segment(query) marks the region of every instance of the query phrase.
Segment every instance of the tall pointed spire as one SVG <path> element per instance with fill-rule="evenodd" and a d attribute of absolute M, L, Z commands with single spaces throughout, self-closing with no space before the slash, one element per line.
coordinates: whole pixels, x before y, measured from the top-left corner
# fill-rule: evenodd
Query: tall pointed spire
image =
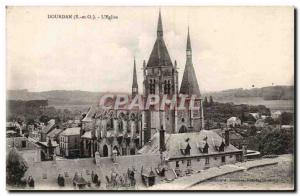
<path fill-rule="evenodd" d="M 161 12 L 159 9 L 159 15 L 157 29 L 157 37 L 163 37 L 163 29 L 161 16 Z"/>
<path fill-rule="evenodd" d="M 134 60 L 133 75 L 132 90 L 132 95 L 134 98 L 136 94 L 137 96 L 138 92 L 138 85 L 137 80 L 136 65 L 136 61 L 134 56 Z"/>
<path fill-rule="evenodd" d="M 180 93 L 183 94 L 200 96 L 200 91 L 196 75 L 193 65 L 192 60 L 192 54 L 191 43 L 190 39 L 189 28 L 188 29 L 187 41 L 186 52 L 186 63 L 184 71 L 180 89 Z"/>
<path fill-rule="evenodd" d="M 155 42 L 154 46 L 150 55 L 149 59 L 147 63 L 147 67 L 152 67 L 169 66 L 173 66 L 165 43 L 163 39 L 163 29 L 162 22 L 161 11 L 159 10 L 158 24 L 157 27 L 157 38 Z"/>
<path fill-rule="evenodd" d="M 189 26 L 188 28 L 188 32 L 187 39 L 187 43 L 186 50 L 188 51 L 192 51 L 191 46 L 190 37 L 189 30 Z"/>

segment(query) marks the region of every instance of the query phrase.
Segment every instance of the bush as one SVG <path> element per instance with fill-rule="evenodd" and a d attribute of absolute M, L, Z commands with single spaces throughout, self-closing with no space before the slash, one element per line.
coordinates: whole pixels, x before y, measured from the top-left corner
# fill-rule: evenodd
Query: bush
<path fill-rule="evenodd" d="M 292 131 L 288 131 L 279 129 L 274 129 L 270 131 L 263 131 L 258 140 L 259 149 L 258 149 L 261 153 L 262 155 L 275 154 L 279 155 L 277 154 L 293 153 L 293 146 L 294 148 L 293 141 L 293 129 Z"/>
<path fill-rule="evenodd" d="M 6 168 L 6 173 L 7 183 L 8 185 L 12 185 L 23 186 L 24 184 L 24 182 L 22 180 L 23 177 L 28 168 L 28 166 L 25 160 L 17 153 L 15 149 L 11 149 L 7 157 Z"/>

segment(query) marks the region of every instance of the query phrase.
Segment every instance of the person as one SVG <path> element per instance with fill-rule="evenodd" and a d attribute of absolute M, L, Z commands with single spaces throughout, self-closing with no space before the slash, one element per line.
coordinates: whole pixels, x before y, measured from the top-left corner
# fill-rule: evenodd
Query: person
<path fill-rule="evenodd" d="M 60 173 L 57 180 L 58 185 L 61 187 L 65 186 L 65 179 L 64 178 Z"/>
<path fill-rule="evenodd" d="M 94 171 L 92 171 L 91 175 L 91 179 L 93 183 L 94 181 L 94 175 L 95 177 Z"/>
<path fill-rule="evenodd" d="M 130 173 L 130 177 L 129 177 L 131 185 L 131 186 L 135 186 L 135 175 L 134 177 L 135 174 L 133 170 L 131 170 Z"/>
<path fill-rule="evenodd" d="M 34 178 L 33 180 L 32 176 L 29 176 L 28 179 L 28 186 L 33 188 L 35 185 Z"/>
<path fill-rule="evenodd" d="M 73 178 L 73 186 L 76 186 L 76 181 L 77 181 L 79 177 L 78 178 L 78 173 L 76 171 L 75 174 Z"/>
<path fill-rule="evenodd" d="M 98 181 L 98 176 L 99 175 L 95 174 L 94 173 L 93 182 L 94 183 L 96 184 Z"/>

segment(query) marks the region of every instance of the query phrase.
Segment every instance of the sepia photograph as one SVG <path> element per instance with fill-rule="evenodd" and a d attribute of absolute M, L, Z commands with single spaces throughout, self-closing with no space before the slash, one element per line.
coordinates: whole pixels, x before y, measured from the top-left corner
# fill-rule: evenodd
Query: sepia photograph
<path fill-rule="evenodd" d="M 6 190 L 11 191 L 141 191 L 295 191 L 295 147 L 296 143 L 295 130 L 295 65 L 295 8 L 290 6 L 152 6 L 148 7 L 76 6 L 6 6 L 5 23 L 6 49 L 6 101 Z"/>

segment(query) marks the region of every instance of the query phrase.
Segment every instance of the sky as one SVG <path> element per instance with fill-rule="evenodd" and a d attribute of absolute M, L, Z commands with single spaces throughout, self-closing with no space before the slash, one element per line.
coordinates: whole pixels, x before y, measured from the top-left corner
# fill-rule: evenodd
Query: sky
<path fill-rule="evenodd" d="M 142 68 L 143 60 L 148 60 L 155 41 L 159 7 L 7 7 L 6 28 L 6 79 L 7 89 L 27 89 L 31 91 L 68 90 L 131 92 L 133 62 L 136 58 L 139 89 L 142 93 Z M 293 7 L 160 7 L 161 11 L 165 42 L 167 46 L 172 61 L 177 60 L 179 70 L 179 85 L 181 81 L 186 59 L 185 55 L 187 31 L 189 25 L 193 55 L 193 62 L 200 89 L 200 91 L 216 91 L 235 88 L 246 88 L 276 85 L 292 85 L 294 81 L 294 21 Z M 91 20 L 87 19 L 49 19 L 48 14 L 96 15 L 94 16 L 109 15 L 117 16 L 117 19 L 108 20 L 104 19 Z"/>

